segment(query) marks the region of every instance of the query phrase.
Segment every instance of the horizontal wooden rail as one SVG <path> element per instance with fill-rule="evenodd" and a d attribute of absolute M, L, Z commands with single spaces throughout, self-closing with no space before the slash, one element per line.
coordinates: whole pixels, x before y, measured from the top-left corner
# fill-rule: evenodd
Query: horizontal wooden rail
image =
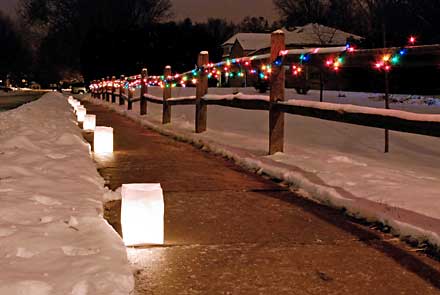
<path fill-rule="evenodd" d="M 175 98 L 171 98 L 167 100 L 167 103 L 172 106 L 181 105 L 194 105 L 196 101 L 195 97 L 177 97 Z M 162 105 L 165 103 L 164 102 L 163 98 L 157 97 L 149 94 L 145 94 L 144 96 L 147 100 L 149 102 Z M 132 100 L 133 101 L 140 101 L 140 97 Z"/>
<path fill-rule="evenodd" d="M 144 96 L 147 100 L 147 101 L 152 103 L 157 104 L 163 105 L 163 99 L 161 98 L 150 95 L 146 95 Z"/>
<path fill-rule="evenodd" d="M 152 103 L 157 104 L 163 105 L 163 100 L 155 99 L 157 98 L 147 97 L 147 101 Z"/>
<path fill-rule="evenodd" d="M 243 99 L 235 98 L 233 99 L 218 99 L 214 100 L 204 99 L 202 100 L 204 104 L 210 105 L 214 105 L 223 106 L 242 109 L 253 110 L 269 110 L 270 106 L 270 102 L 269 101 L 253 99 Z"/>
<path fill-rule="evenodd" d="M 137 102 L 141 100 L 141 97 L 135 97 L 131 98 L 127 98 L 127 100 L 129 100 L 131 102 Z"/>
<path fill-rule="evenodd" d="M 168 104 L 172 106 L 183 105 L 195 105 L 196 103 L 196 98 L 185 97 L 183 98 L 172 98 L 168 100 Z"/>
<path fill-rule="evenodd" d="M 365 107 L 356 107 L 357 111 L 347 111 L 342 108 L 338 109 L 322 108 L 313 106 L 299 105 L 294 105 L 283 102 L 279 102 L 274 105 L 279 111 L 290 114 L 303 116 L 357 125 L 384 129 L 421 135 L 436 137 L 440 137 L 440 115 L 436 116 L 439 120 L 431 120 L 436 115 L 422 114 L 417 114 L 401 111 L 377 109 Z M 378 114 L 373 113 L 374 110 L 382 112 Z M 417 119 L 410 119 L 416 115 Z M 333 104 L 320 103 L 327 105 L 335 105 Z"/>

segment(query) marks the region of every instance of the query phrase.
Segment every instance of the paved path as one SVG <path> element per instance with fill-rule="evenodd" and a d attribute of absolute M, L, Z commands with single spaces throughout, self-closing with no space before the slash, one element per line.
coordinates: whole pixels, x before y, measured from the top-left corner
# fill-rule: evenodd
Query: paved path
<path fill-rule="evenodd" d="M 412 251 L 405 245 L 390 236 L 379 233 L 352 222 L 338 212 L 312 203 L 298 197 L 277 184 L 245 171 L 230 162 L 153 132 L 124 117 L 100 107 L 85 103 L 88 111 L 97 115 L 98 125 L 113 126 L 115 134 L 115 152 L 112 158 L 96 158 L 100 173 L 107 180 L 110 188 L 115 189 L 126 183 L 138 182 L 161 183 L 164 190 L 166 208 L 165 225 L 166 246 L 139 250 L 143 255 L 137 263 L 143 267 L 136 275 L 137 283 L 137 294 L 407 294 L 440 294 L 440 264 L 423 255 Z M 118 217 L 114 212 L 109 215 L 116 227 Z M 117 210 L 120 204 L 116 202 L 110 206 Z"/>

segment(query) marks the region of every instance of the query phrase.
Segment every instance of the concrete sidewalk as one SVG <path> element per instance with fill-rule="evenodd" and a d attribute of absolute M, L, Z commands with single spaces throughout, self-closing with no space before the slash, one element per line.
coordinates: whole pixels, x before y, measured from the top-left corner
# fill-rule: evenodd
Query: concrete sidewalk
<path fill-rule="evenodd" d="M 165 246 L 146 249 L 129 250 L 131 261 L 140 269 L 136 274 L 138 294 L 440 294 L 440 264 L 423 255 L 412 251 L 405 245 L 389 236 L 381 234 L 352 222 L 337 211 L 309 202 L 273 182 L 242 170 L 231 162 L 202 152 L 187 144 L 178 142 L 143 128 L 138 124 L 103 107 L 85 103 L 88 111 L 97 115 L 98 126 L 113 126 L 115 134 L 115 152 L 112 158 L 96 158 L 100 173 L 107 181 L 110 188 L 115 189 L 126 183 L 140 182 L 161 183 L 164 190 L 166 214 L 165 219 Z M 109 213 L 116 228 L 119 216 Z M 117 212 L 120 205 L 116 202 L 111 205 Z"/>

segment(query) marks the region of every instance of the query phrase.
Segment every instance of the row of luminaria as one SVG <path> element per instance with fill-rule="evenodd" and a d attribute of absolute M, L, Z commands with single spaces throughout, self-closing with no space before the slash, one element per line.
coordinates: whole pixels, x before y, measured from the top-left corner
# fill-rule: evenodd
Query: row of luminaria
<path fill-rule="evenodd" d="M 69 104 L 71 105 L 76 116 L 78 123 L 83 123 L 83 130 L 89 132 L 94 132 L 94 138 L 93 151 L 98 154 L 107 154 L 113 152 L 113 128 L 109 127 L 100 126 L 96 126 L 96 115 L 88 114 L 86 108 L 77 100 L 70 96 L 68 99 Z"/>
<path fill-rule="evenodd" d="M 164 207 L 163 192 L 160 184 L 122 184 L 121 222 L 124 245 L 129 246 L 152 245 L 164 244 Z M 93 150 L 95 154 L 106 154 L 113 153 L 113 127 L 96 126 L 96 115 L 87 114 L 86 108 L 80 104 L 82 103 L 71 96 L 67 100 L 74 110 L 78 123 L 83 123 L 83 130 L 87 132 L 94 132 L 94 139 Z"/>

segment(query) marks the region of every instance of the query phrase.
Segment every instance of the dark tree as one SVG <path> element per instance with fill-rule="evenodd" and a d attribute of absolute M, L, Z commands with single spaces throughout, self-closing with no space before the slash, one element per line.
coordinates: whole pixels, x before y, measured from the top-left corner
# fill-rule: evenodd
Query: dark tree
<path fill-rule="evenodd" d="M 26 23 L 36 30 L 44 33 L 40 44 L 38 54 L 39 60 L 38 69 L 44 69 L 44 79 L 53 81 L 61 77 L 67 72 L 82 72 L 87 79 L 101 75 L 109 75 L 123 68 L 123 63 L 138 63 L 139 55 L 134 54 L 138 49 L 132 50 L 138 42 L 138 38 L 153 24 L 169 16 L 171 5 L 170 0 L 21 0 L 20 8 L 21 14 Z M 117 56 L 126 58 L 115 58 Z"/>
<path fill-rule="evenodd" d="M 4 80 L 8 77 L 13 78 L 11 79 L 24 77 L 27 73 L 30 67 L 31 56 L 30 51 L 23 39 L 19 31 L 11 19 L 4 15 L 0 12 L 0 80 Z"/>
<path fill-rule="evenodd" d="M 205 23 L 198 23 L 194 24 L 189 18 L 185 20 L 177 23 L 173 22 L 156 24 L 150 29 L 144 33 L 146 41 L 141 54 L 143 63 L 148 66 L 152 73 L 161 73 L 166 65 L 171 65 L 174 71 L 182 72 L 193 69 L 196 63 L 199 52 L 203 50 L 209 51 L 210 55 L 210 60 L 215 61 L 221 60 L 222 54 L 221 44 L 236 32 L 236 26 L 221 19 L 210 19 Z"/>
<path fill-rule="evenodd" d="M 325 24 L 328 20 L 330 4 L 329 1 L 323 0 L 273 0 L 274 3 L 281 15 L 283 21 L 286 25 L 293 26 L 299 26 L 304 25 L 308 23 L 316 23 Z"/>
<path fill-rule="evenodd" d="M 434 43 L 439 41 L 440 19 L 439 21 L 440 9 L 440 1 L 436 0 L 357 0 L 361 15 L 365 19 L 366 34 L 372 42 L 374 46 L 382 46 L 385 42 L 387 46 L 398 46 L 406 43 L 409 35 L 415 35 L 420 36 L 424 43 Z"/>
<path fill-rule="evenodd" d="M 424 43 L 432 43 L 439 42 L 440 18 L 440 0 L 434 0 L 322 0 L 273 0 L 279 11 L 284 25 L 291 26 L 303 25 L 309 23 L 318 23 L 351 32 L 368 38 L 365 45 L 375 47 L 386 46 L 400 46 L 406 44 L 408 36 L 412 34 L 421 37 Z"/>
<path fill-rule="evenodd" d="M 423 41 L 427 43 L 440 43 L 440 1 L 436 0 L 413 0 L 409 2 L 409 10 L 412 14 L 409 20 L 411 25 L 411 29 L 413 30 L 412 34 L 416 34 Z"/>
<path fill-rule="evenodd" d="M 368 38 L 372 46 L 377 47 L 391 45 L 396 36 L 399 32 L 406 31 L 402 28 L 398 28 L 398 30 L 393 32 L 393 36 L 391 36 L 391 30 L 395 22 L 400 23 L 402 22 L 397 19 L 398 15 L 404 15 L 404 11 L 407 9 L 406 4 L 406 0 L 357 0 L 358 6 L 362 17 L 364 21 L 364 28 L 366 37 Z"/>
<path fill-rule="evenodd" d="M 20 10 L 21 14 L 29 23 L 36 24 L 43 24 L 53 29 L 60 29 L 74 25 L 78 25 L 82 28 L 94 27 L 105 28 L 108 30 L 115 30 L 118 28 L 122 30 L 160 21 L 169 15 L 171 4 L 170 0 L 21 0 L 20 5 Z"/>
<path fill-rule="evenodd" d="M 269 24 L 268 20 L 263 17 L 249 17 L 249 16 L 244 18 L 242 22 L 239 24 L 239 28 L 240 32 L 247 33 L 266 33 L 271 30 Z"/>
<path fill-rule="evenodd" d="M 329 7 L 325 24 L 332 26 L 345 31 L 360 34 L 362 34 L 363 24 L 363 17 L 359 15 L 360 13 L 356 1 L 350 0 L 329 0 Z"/>

